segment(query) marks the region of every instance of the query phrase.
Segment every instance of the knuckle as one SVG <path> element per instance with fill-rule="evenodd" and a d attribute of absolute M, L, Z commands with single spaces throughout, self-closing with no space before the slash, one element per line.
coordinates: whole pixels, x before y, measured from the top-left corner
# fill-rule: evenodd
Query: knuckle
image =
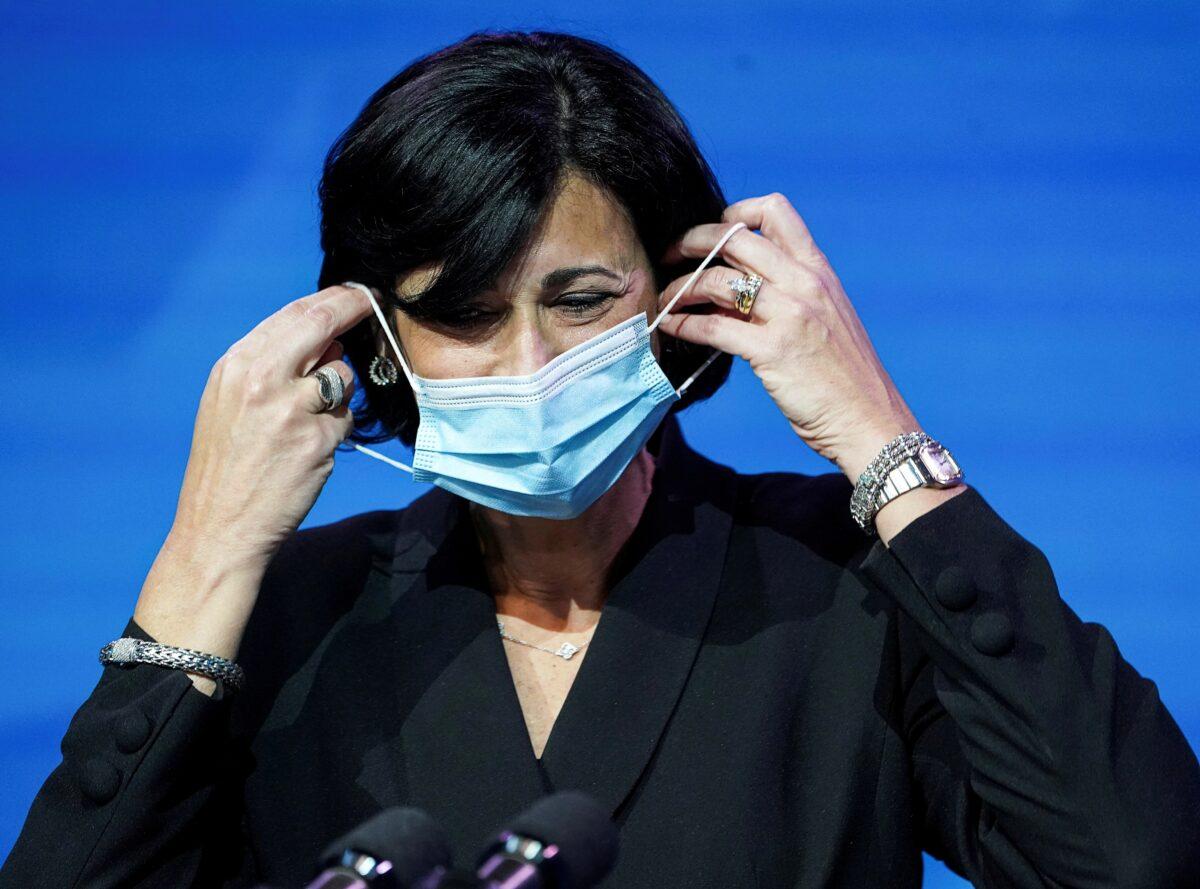
<path fill-rule="evenodd" d="M 210 381 L 216 381 L 229 373 L 231 366 L 234 361 L 233 355 L 234 353 L 227 351 L 216 359 L 211 366 L 208 376 Z"/>
<path fill-rule="evenodd" d="M 210 370 L 209 381 L 219 387 L 235 387 L 240 386 L 242 379 L 246 376 L 247 368 L 251 363 L 252 359 L 246 349 L 238 347 L 226 352 L 215 361 Z"/>
<path fill-rule="evenodd" d="M 745 209 L 747 205 L 747 199 L 742 199 L 726 206 L 722 213 L 722 221 L 733 222 Z"/>
<path fill-rule="evenodd" d="M 787 197 L 782 193 L 778 191 L 774 191 L 764 197 L 764 202 L 767 206 L 775 208 L 791 208 L 791 204 Z"/>
<path fill-rule="evenodd" d="M 278 380 L 277 369 L 270 355 L 256 354 L 248 357 L 242 366 L 239 381 L 241 386 L 257 396 L 267 396 L 275 390 Z"/>
<path fill-rule="evenodd" d="M 794 322 L 806 323 L 812 316 L 812 310 L 810 306 L 802 300 L 798 299 L 792 299 L 787 302 L 786 307 L 786 314 Z"/>
<path fill-rule="evenodd" d="M 325 303 L 317 303 L 306 306 L 303 315 L 305 319 L 322 329 L 327 329 L 333 326 L 335 317 L 331 309 Z"/>
<path fill-rule="evenodd" d="M 303 318 L 308 309 L 312 305 L 313 299 L 310 295 L 290 302 L 279 310 L 280 316 L 285 320 L 291 323 L 295 323 Z"/>
<path fill-rule="evenodd" d="M 793 278 L 795 285 L 802 293 L 810 295 L 814 294 L 823 295 L 827 293 L 827 287 L 823 278 L 814 271 L 805 266 L 800 265 L 793 271 Z"/>
<path fill-rule="evenodd" d="M 236 369 L 245 362 L 248 351 L 244 340 L 240 340 L 228 348 L 223 354 L 219 356 L 212 366 L 212 373 L 217 374 L 224 374 Z"/>
<path fill-rule="evenodd" d="M 315 423 L 311 432 L 302 436 L 300 441 L 299 452 L 307 461 L 315 463 L 324 458 L 330 449 L 325 441 L 325 435 Z"/>
<path fill-rule="evenodd" d="M 258 404 L 268 400 L 271 388 L 268 378 L 260 364 L 250 366 L 242 377 L 241 389 L 247 402 Z"/>
<path fill-rule="evenodd" d="M 827 340 L 829 336 L 829 326 L 824 313 L 820 308 L 802 301 L 798 301 L 792 308 L 792 321 L 799 327 L 802 336 L 805 340 L 814 342 Z"/>
<path fill-rule="evenodd" d="M 705 290 L 712 293 L 720 293 L 731 292 L 728 285 L 729 279 L 729 274 L 727 270 L 719 268 L 708 268 L 702 273 L 701 278 L 697 283 Z"/>

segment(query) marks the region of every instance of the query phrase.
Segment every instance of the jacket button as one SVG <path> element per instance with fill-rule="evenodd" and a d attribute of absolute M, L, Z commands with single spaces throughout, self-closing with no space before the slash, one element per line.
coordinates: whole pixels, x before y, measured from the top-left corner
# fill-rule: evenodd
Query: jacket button
<path fill-rule="evenodd" d="M 123 753 L 134 753 L 144 745 L 150 736 L 153 727 L 150 718 L 143 713 L 135 711 L 118 719 L 114 728 L 116 746 Z"/>
<path fill-rule="evenodd" d="M 977 594 L 976 590 L 967 572 L 959 566 L 951 566 L 942 571 L 938 576 L 935 583 L 935 594 L 938 601 L 945 607 L 951 610 L 960 611 L 967 608 L 975 602 Z"/>
<path fill-rule="evenodd" d="M 78 780 L 83 793 L 96 804 L 104 804 L 111 800 L 117 793 L 120 787 L 122 776 L 121 772 L 113 765 L 99 758 L 94 758 L 89 760 L 84 764 Z"/>
<path fill-rule="evenodd" d="M 1010 620 L 1001 612 L 994 611 L 978 615 L 971 624 L 971 642 L 977 650 L 986 655 L 995 656 L 1008 652 L 1014 645 L 1014 632 Z"/>

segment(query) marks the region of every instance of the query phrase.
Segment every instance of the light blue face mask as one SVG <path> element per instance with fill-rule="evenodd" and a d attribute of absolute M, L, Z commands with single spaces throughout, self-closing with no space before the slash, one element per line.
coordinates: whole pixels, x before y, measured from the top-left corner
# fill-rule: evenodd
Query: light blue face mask
<path fill-rule="evenodd" d="M 677 300 L 681 298 L 741 223 L 727 232 L 650 325 L 643 311 L 560 354 L 531 375 L 436 379 L 420 377 L 412 373 L 372 290 L 359 282 L 344 282 L 366 292 L 387 338 L 415 394 L 420 414 L 412 467 L 355 442 L 356 449 L 471 501 L 514 515 L 564 519 L 577 517 L 614 484 L 682 393 L 720 353 L 715 351 L 676 391 L 651 352 L 650 335 Z"/>

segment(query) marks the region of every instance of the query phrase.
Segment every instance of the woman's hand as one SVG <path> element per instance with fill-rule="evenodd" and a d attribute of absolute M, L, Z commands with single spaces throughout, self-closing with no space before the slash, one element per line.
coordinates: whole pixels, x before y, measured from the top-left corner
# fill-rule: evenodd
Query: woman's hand
<path fill-rule="evenodd" d="M 230 347 L 213 366 L 200 401 L 189 459 L 172 532 L 204 540 L 238 561 L 265 566 L 280 544 L 306 517 L 333 469 L 335 448 L 353 429 L 353 416 L 347 405 L 354 386 L 354 375 L 342 358 L 342 344 L 334 339 L 372 312 L 368 299 L 356 288 L 334 286 L 290 302 L 268 317 Z M 346 388 L 342 406 L 324 412 L 317 381 L 308 374 L 325 364 L 340 373 Z"/>
<path fill-rule="evenodd" d="M 705 257 L 729 228 L 740 221 L 747 226 L 730 237 L 720 252 L 727 265 L 710 264 L 674 307 L 710 303 L 717 309 L 708 315 L 673 311 L 659 325 L 664 332 L 688 341 L 709 345 L 746 359 L 802 441 L 835 463 L 854 482 L 887 442 L 902 433 L 921 429 L 882 365 L 841 283 L 797 212 L 783 195 L 777 193 L 735 202 L 723 212 L 723 222 L 694 226 L 669 248 L 663 259 L 668 262 Z M 736 311 L 736 294 L 729 286 L 734 279 L 752 271 L 764 279 L 749 317 Z M 690 276 L 686 275 L 671 282 L 660 296 L 659 309 L 670 301 Z"/>
<path fill-rule="evenodd" d="M 353 429 L 353 417 L 347 405 L 355 381 L 351 369 L 341 358 L 343 346 L 334 339 L 372 312 L 368 298 L 356 288 L 333 286 L 291 302 L 272 314 L 229 348 L 213 366 L 199 404 L 189 459 L 172 527 L 139 597 L 133 618 L 157 640 L 233 657 L 255 600 L 263 572 L 281 543 L 305 519 L 332 470 L 334 449 Z M 307 375 L 324 364 L 338 371 L 347 387 L 341 407 L 325 412 L 317 381 Z"/>

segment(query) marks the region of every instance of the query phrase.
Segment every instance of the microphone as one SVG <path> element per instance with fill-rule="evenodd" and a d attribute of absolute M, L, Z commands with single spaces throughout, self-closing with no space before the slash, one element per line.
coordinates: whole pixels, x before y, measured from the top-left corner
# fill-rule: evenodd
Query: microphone
<path fill-rule="evenodd" d="M 452 858 L 448 840 L 440 827 L 428 814 L 417 808 L 392 807 L 381 812 L 330 844 L 321 856 L 322 872 L 306 889 L 410 889 L 424 882 L 430 873 L 448 869 Z"/>
<path fill-rule="evenodd" d="M 543 798 L 514 819 L 510 827 L 502 831 L 479 858 L 477 875 L 486 885 L 506 889 L 587 889 L 598 883 L 609 873 L 616 861 L 618 844 L 618 832 L 607 811 L 589 795 L 576 791 L 562 791 Z"/>

